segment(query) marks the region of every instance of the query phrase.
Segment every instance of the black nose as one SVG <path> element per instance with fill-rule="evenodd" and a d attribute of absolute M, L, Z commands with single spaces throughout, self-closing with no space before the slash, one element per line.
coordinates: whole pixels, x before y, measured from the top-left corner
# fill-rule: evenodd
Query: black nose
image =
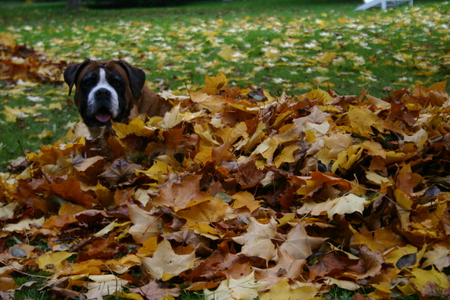
<path fill-rule="evenodd" d="M 107 89 L 103 88 L 99 88 L 95 93 L 95 97 L 97 101 L 106 100 L 110 100 L 111 94 L 111 92 Z"/>

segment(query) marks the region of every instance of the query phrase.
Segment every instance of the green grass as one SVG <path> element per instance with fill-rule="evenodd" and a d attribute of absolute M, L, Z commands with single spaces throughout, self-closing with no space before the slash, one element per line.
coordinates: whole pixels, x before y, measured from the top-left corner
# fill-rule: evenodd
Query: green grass
<path fill-rule="evenodd" d="M 135 8 L 123 10 L 83 10 L 77 13 L 64 12 L 65 3 L 45 3 L 25 4 L 21 2 L 3 2 L 0 14 L 0 32 L 14 33 L 17 43 L 25 43 L 46 54 L 49 59 L 57 61 L 78 62 L 85 58 L 100 59 L 125 59 L 146 70 L 149 86 L 157 91 L 162 85 L 180 93 L 187 93 L 187 89 L 196 89 L 202 85 L 205 74 L 213 75 L 222 70 L 233 85 L 265 89 L 278 96 L 284 89 L 291 95 L 299 95 L 317 86 L 326 89 L 329 84 L 339 95 L 359 94 L 362 86 L 375 96 L 384 97 L 383 88 L 391 86 L 396 89 L 409 88 L 418 83 L 429 84 L 449 78 L 448 26 L 450 5 L 446 3 L 418 0 L 412 8 L 404 5 L 393 10 L 374 9 L 366 12 L 352 11 L 361 1 L 303 0 L 260 0 L 262 1 L 203 2 L 172 8 Z M 67 99 L 67 87 L 62 83 L 54 85 L 40 85 L 18 89 L 5 83 L 0 83 L 0 170 L 4 171 L 8 162 L 28 151 L 35 151 L 41 145 L 60 139 L 79 117 L 76 110 Z M 37 112 L 13 122 L 7 122 L 3 112 L 6 106 L 17 108 L 36 105 L 28 96 L 43 97 L 42 107 Z M 245 58 L 231 60 L 219 55 L 226 47 Z M 332 62 L 318 60 L 321 53 L 336 53 Z M 279 52 L 272 58 L 265 55 L 273 48 Z M 51 103 L 61 103 L 59 108 L 50 108 Z M 38 135 L 47 136 L 43 141 Z"/>
<path fill-rule="evenodd" d="M 20 273 L 16 272 L 14 276 L 13 276 L 17 286 L 22 287 L 14 293 L 14 300 L 25 300 L 29 299 L 38 300 L 47 300 L 54 299 L 47 292 L 43 292 L 38 289 L 45 285 L 46 279 L 45 277 L 51 276 L 51 273 L 42 272 L 35 272 L 27 270 L 28 273 Z M 28 286 L 22 286 L 26 284 Z M 26 275 L 30 274 L 31 276 Z"/>

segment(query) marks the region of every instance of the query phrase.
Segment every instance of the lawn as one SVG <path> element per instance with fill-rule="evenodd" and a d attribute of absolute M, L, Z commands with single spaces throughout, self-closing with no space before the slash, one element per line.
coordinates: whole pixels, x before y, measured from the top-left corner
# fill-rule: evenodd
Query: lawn
<path fill-rule="evenodd" d="M 389 88 L 397 89 L 414 87 L 418 83 L 429 84 L 449 78 L 449 2 L 417 1 L 414 7 L 403 6 L 388 10 L 352 11 L 360 2 L 265 0 L 257 1 L 207 2 L 172 8 L 141 8 L 122 10 L 83 10 L 75 14 L 64 12 L 64 3 L 39 3 L 31 4 L 2 2 L 0 14 L 0 32 L 11 33 L 18 44 L 26 44 L 45 54 L 49 61 L 79 62 L 86 58 L 105 60 L 124 59 L 146 70 L 149 86 L 157 91 L 169 89 L 175 93 L 186 94 L 188 90 L 194 90 L 203 84 L 205 74 L 212 76 L 221 70 L 229 78 L 232 85 L 264 89 L 274 95 L 280 95 L 285 89 L 289 95 L 300 95 L 316 87 L 326 89 L 330 87 L 339 95 L 359 95 L 362 87 L 373 95 L 384 99 Z M 77 112 L 67 97 L 67 87 L 61 82 L 46 85 L 28 81 L 18 85 L 0 81 L 0 165 L 4 169 L 8 161 L 22 155 L 24 151 L 35 151 L 40 145 L 56 141 L 79 120 Z"/>

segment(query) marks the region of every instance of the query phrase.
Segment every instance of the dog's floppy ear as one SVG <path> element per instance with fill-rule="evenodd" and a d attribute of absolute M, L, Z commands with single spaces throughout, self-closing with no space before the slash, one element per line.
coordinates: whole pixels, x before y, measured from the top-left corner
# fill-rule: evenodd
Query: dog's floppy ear
<path fill-rule="evenodd" d="M 65 82 L 69 85 L 69 97 L 71 94 L 72 88 L 74 84 L 80 73 L 86 65 L 90 63 L 90 59 L 87 59 L 81 63 L 69 65 L 65 70 L 64 73 L 64 78 Z"/>
<path fill-rule="evenodd" d="M 126 72 L 129 78 L 130 86 L 132 92 L 135 99 L 139 99 L 141 96 L 145 81 L 145 73 L 142 69 L 135 67 L 132 66 L 125 61 L 121 60 L 117 61 L 117 62 Z"/>

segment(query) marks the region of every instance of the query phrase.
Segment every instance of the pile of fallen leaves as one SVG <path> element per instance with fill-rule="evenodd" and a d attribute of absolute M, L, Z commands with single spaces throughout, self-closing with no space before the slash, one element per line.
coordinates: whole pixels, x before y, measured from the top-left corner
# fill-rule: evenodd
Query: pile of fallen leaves
<path fill-rule="evenodd" d="M 28 80 L 46 83 L 60 82 L 63 67 L 67 65 L 66 61 L 54 62 L 48 59 L 43 53 L 35 51 L 34 49 L 27 45 L 20 45 L 16 43 L 12 34 L 8 33 L 0 32 L 0 80 L 4 80 L 15 83 L 20 80 Z"/>
<path fill-rule="evenodd" d="M 130 299 L 174 299 L 181 289 L 202 290 L 208 299 L 311 299 L 335 286 L 359 292 L 363 290 L 376 300 L 418 293 L 421 297 L 450 296 L 450 284 L 447 276 L 450 264 L 450 139 L 449 98 L 443 81 L 429 87 L 419 86 L 414 90 L 388 91 L 385 100 L 374 97 L 362 90 L 361 96 L 338 96 L 335 92 L 316 89 L 300 96 L 290 97 L 285 94 L 276 97 L 263 90 L 247 90 L 229 86 L 226 77 L 220 73 L 215 77 L 207 77 L 205 88 L 186 96 L 162 95 L 175 106 L 164 118 L 136 119 L 128 125 L 117 123 L 99 139 L 91 140 L 83 123 L 68 133 L 66 139 L 27 156 L 15 174 L 0 181 L 0 216 L 3 228 L 0 233 L 0 284 L 3 298 L 17 289 L 12 276 L 39 270 L 51 272 L 44 288 L 59 297 L 86 297 L 93 300 L 114 293 Z"/>

